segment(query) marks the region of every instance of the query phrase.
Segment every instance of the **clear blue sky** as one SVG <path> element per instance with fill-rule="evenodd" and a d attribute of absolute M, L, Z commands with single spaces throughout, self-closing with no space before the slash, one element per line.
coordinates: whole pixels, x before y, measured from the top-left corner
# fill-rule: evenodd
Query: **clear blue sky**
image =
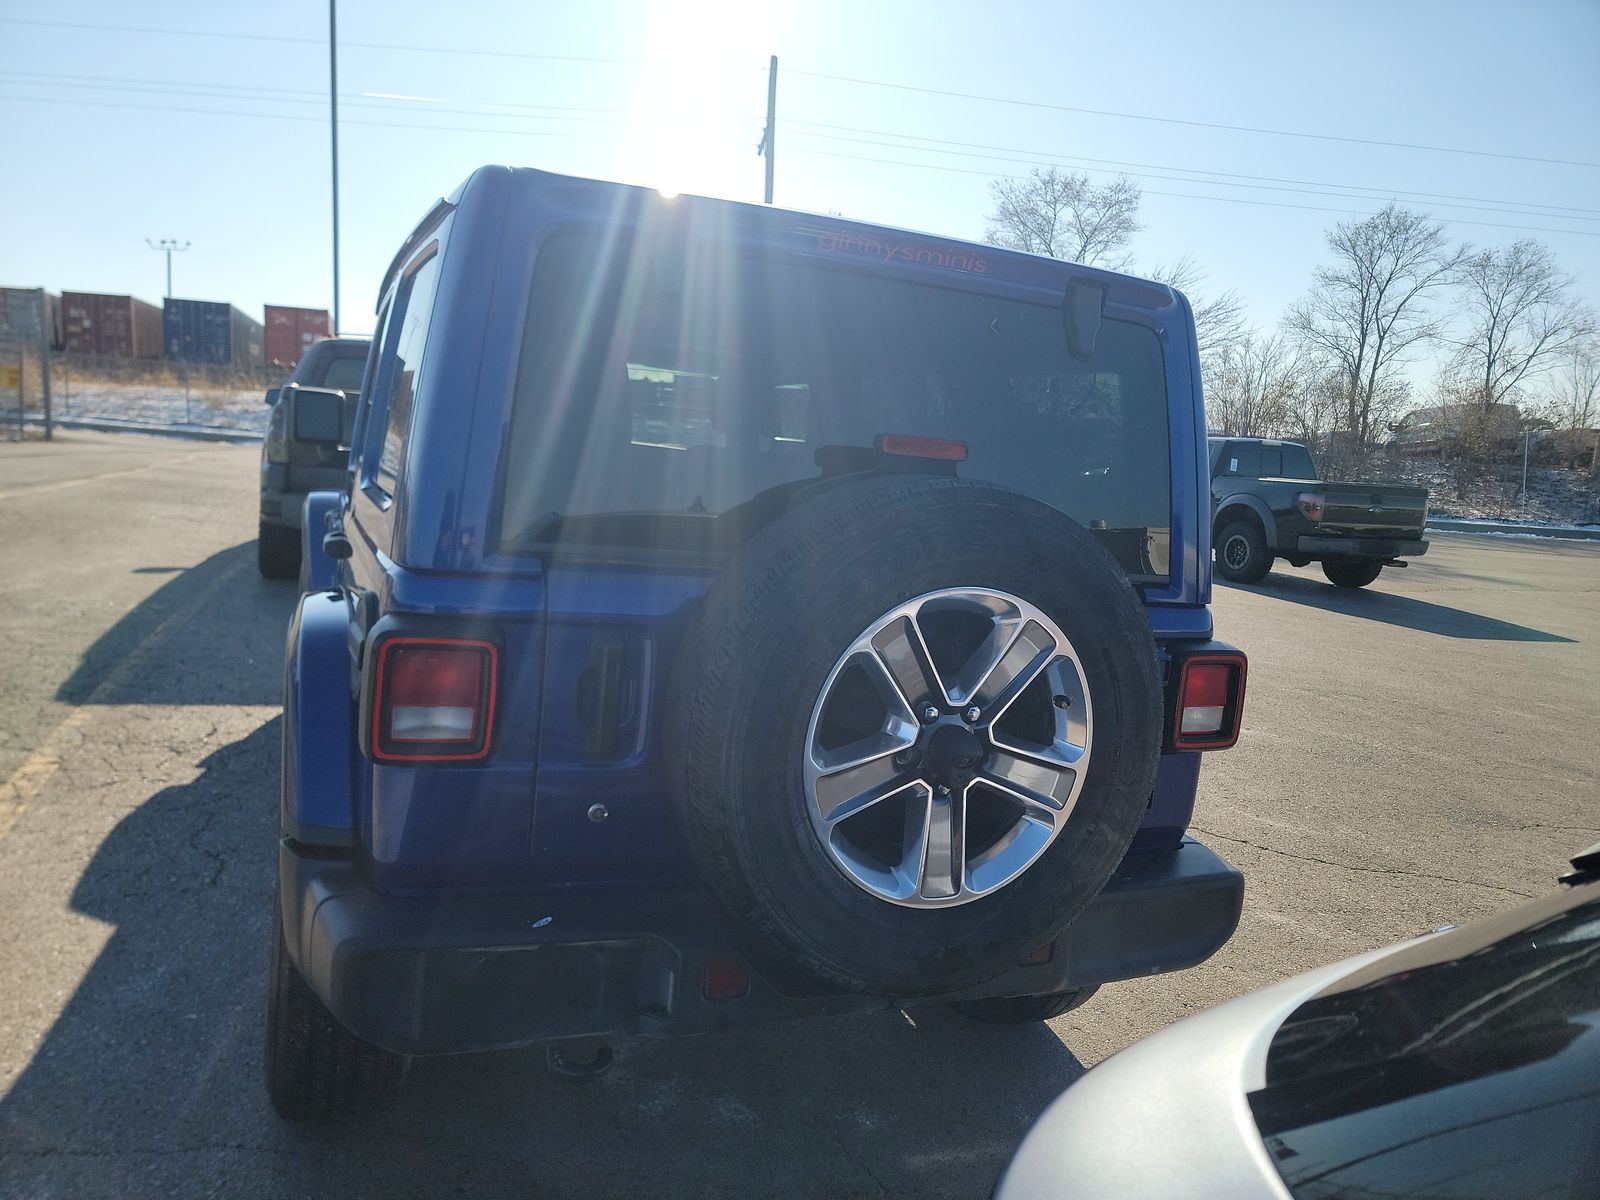
<path fill-rule="evenodd" d="M 780 55 L 777 202 L 971 238 L 983 233 L 988 178 L 1051 160 L 1108 175 L 1124 162 L 1146 191 L 1136 257 L 1145 266 L 1192 251 L 1216 289 L 1238 287 L 1255 322 L 1270 324 L 1307 283 L 1329 224 L 1396 198 L 1450 220 L 1453 237 L 1498 246 L 1534 229 L 1600 307 L 1600 167 L 1207 127 L 1236 126 L 1600 164 L 1600 2 L 1308 3 L 879 3 L 808 0 L 774 4 L 519 3 L 342 0 L 339 4 L 344 328 L 369 329 L 376 287 L 395 248 L 428 205 L 481 163 L 512 163 L 759 201 L 767 55 Z M 176 295 L 230 301 L 259 318 L 261 303 L 330 306 L 326 5 L 319 0 L 237 3 L 0 0 L 0 98 L 6 185 L 0 188 L 0 284 L 126 293 L 160 300 L 164 265 L 143 239 L 170 236 L 194 242 L 176 262 Z M 930 93 L 959 92 L 1033 102 L 1034 107 Z M 876 86 L 818 76 L 845 76 L 931 91 Z"/>

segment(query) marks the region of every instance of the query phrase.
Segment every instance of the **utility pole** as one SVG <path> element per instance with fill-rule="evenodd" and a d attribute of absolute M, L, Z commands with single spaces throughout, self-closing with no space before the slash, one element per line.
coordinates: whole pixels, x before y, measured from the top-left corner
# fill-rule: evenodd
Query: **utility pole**
<path fill-rule="evenodd" d="M 187 251 L 193 243 L 185 241 L 180 245 L 176 239 L 164 239 L 154 240 L 146 238 L 147 246 L 153 250 L 164 252 L 166 256 L 166 288 L 165 295 L 168 299 L 172 298 L 172 254 Z"/>
<path fill-rule="evenodd" d="M 337 337 L 341 330 L 340 317 L 339 242 L 339 167 L 338 140 L 336 0 L 329 0 L 330 99 L 331 121 L 332 181 L 333 331 Z"/>
<path fill-rule="evenodd" d="M 769 205 L 773 203 L 775 141 L 775 117 L 778 58 L 773 54 L 769 62 L 766 127 L 758 151 L 765 158 L 765 179 L 764 202 Z"/>

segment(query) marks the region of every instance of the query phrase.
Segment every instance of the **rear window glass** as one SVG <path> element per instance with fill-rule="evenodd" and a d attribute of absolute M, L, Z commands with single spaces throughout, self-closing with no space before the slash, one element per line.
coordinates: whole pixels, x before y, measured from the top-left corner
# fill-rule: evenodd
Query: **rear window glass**
<path fill-rule="evenodd" d="M 773 489 L 871 463 L 878 438 L 892 434 L 960 441 L 969 447 L 959 475 L 993 481 L 1049 503 L 1099 533 L 1131 576 L 1155 579 L 1167 576 L 1170 509 L 1167 409 L 1161 346 L 1152 330 L 1125 321 L 1105 320 L 1088 361 L 1069 355 L 1061 309 L 781 260 L 740 257 L 726 244 L 648 252 L 615 240 L 568 236 L 543 247 L 535 274 L 516 392 L 501 512 L 501 548 L 515 552 L 581 546 L 663 549 L 717 548 Z"/>
<path fill-rule="evenodd" d="M 1286 444 L 1278 446 L 1260 446 L 1260 478 L 1277 478 L 1314 479 L 1314 473 L 1308 451 L 1297 445 Z"/>
<path fill-rule="evenodd" d="M 327 365 L 321 386 L 348 391 L 359 391 L 365 364 L 365 355 L 357 356 L 347 356 L 332 358 Z"/>

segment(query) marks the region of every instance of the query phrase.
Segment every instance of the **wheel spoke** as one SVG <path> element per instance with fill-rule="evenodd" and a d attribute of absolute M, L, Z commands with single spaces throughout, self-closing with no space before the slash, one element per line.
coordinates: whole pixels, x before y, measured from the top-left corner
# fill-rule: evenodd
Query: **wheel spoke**
<path fill-rule="evenodd" d="M 944 689 L 919 630 L 910 618 L 902 616 L 877 633 L 870 641 L 875 652 L 873 659 L 898 698 L 900 705 L 914 723 L 914 705 L 928 697 L 938 701 L 944 696 Z"/>
<path fill-rule="evenodd" d="M 900 746 L 891 746 L 872 756 L 826 769 L 816 778 L 814 786 L 819 810 L 824 821 L 830 825 L 856 814 L 916 781 L 913 776 L 903 774 L 893 758 Z"/>
<path fill-rule="evenodd" d="M 917 893 L 925 899 L 951 898 L 960 891 L 964 872 L 964 798 L 957 793 L 935 793 L 931 794 L 927 809 L 927 822 L 920 848 L 920 868 L 917 875 Z"/>
<path fill-rule="evenodd" d="M 994 721 L 1048 664 L 1056 647 L 1055 639 L 1037 622 L 1027 621 L 984 675 L 971 698 Z"/>
<path fill-rule="evenodd" d="M 980 777 L 983 783 L 1021 801 L 1029 816 L 1053 824 L 1062 816 L 1076 780 L 1076 773 L 1072 768 L 996 750 Z"/>

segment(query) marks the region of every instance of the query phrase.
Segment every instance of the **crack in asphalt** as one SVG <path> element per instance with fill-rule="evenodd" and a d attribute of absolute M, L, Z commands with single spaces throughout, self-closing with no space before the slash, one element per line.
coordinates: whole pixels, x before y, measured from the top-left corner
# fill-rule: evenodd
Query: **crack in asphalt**
<path fill-rule="evenodd" d="M 1369 866 L 1340 862 L 1310 855 L 1301 854 L 1196 826 L 1191 827 L 1195 832 L 1236 844 L 1248 846 L 1269 853 L 1301 861 L 1325 865 L 1347 871 L 1429 879 L 1500 892 L 1531 900 L 1536 898 L 1533 894 L 1485 882 L 1394 867 Z"/>

